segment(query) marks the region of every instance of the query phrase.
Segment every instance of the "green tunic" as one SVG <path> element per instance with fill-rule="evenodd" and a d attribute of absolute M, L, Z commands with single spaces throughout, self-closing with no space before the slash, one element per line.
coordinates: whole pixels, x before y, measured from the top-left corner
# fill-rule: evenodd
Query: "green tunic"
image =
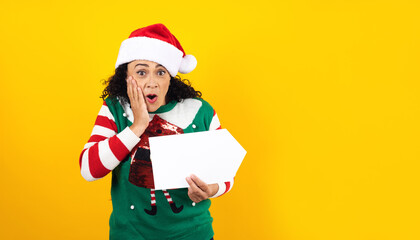
<path fill-rule="evenodd" d="M 110 239 L 141 239 L 160 240 L 169 239 L 174 240 L 178 239 L 205 240 L 212 238 L 214 234 L 212 227 L 212 218 L 209 211 L 211 203 L 209 199 L 203 201 L 192 207 L 192 202 L 188 196 L 188 188 L 167 190 L 176 206 L 183 206 L 183 210 L 178 213 L 173 212 L 162 190 L 155 191 L 157 211 L 156 215 L 149 215 L 144 209 L 151 209 L 151 193 L 150 189 L 136 186 L 128 181 L 131 161 L 130 153 L 127 158 L 118 165 L 112 172 L 112 184 L 111 191 L 113 210 L 109 221 L 110 227 Z M 205 101 L 201 99 L 187 99 L 179 103 L 174 101 L 160 107 L 156 112 L 148 114 L 162 116 L 162 118 L 171 123 L 176 122 L 182 122 L 184 133 L 196 132 L 209 130 L 214 113 L 213 108 Z M 124 109 L 119 102 L 106 99 L 106 103 L 115 120 L 119 133 L 132 123 L 126 116 Z"/>

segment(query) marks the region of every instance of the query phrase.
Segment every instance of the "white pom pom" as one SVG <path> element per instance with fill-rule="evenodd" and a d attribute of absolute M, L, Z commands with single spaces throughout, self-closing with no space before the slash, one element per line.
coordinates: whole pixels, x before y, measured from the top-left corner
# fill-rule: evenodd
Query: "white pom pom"
<path fill-rule="evenodd" d="M 190 72 L 194 70 L 197 64 L 197 62 L 196 58 L 192 55 L 185 55 L 182 60 L 180 68 L 179 67 L 179 72 L 185 74 Z"/>

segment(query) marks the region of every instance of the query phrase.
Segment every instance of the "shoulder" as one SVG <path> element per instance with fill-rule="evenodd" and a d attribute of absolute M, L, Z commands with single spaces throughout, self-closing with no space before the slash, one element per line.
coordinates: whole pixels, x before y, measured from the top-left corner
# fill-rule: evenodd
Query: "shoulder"
<path fill-rule="evenodd" d="M 186 110 L 207 111 L 213 111 L 213 107 L 205 100 L 200 98 L 189 98 L 183 100 L 176 105 L 178 105 Z"/>
<path fill-rule="evenodd" d="M 202 107 L 205 108 L 209 109 L 213 109 L 214 108 L 210 105 L 211 104 L 206 101 L 206 100 L 199 98 L 194 98 L 194 100 L 199 101 L 202 103 Z"/>
<path fill-rule="evenodd" d="M 196 124 L 197 125 L 201 125 L 203 126 L 202 130 L 207 130 L 211 129 L 211 124 L 216 121 L 214 121 L 214 117 L 216 116 L 216 113 L 214 109 L 206 100 L 199 98 L 192 98 L 187 100 L 190 102 L 200 106 L 197 110 L 194 116 L 194 120 L 193 120 Z"/>
<path fill-rule="evenodd" d="M 133 122 L 134 120 L 132 112 L 130 107 L 128 103 L 123 103 L 117 98 L 116 98 L 109 97 L 104 100 L 104 104 L 103 104 L 114 118 L 117 124 L 122 123 L 126 124 L 127 120 Z M 123 130 L 121 129 L 119 128 L 119 130 Z"/>
<path fill-rule="evenodd" d="M 176 103 L 175 107 L 170 111 L 159 114 L 158 115 L 162 118 L 184 129 L 191 125 L 195 121 L 203 121 L 207 122 L 211 121 L 211 117 L 213 116 L 214 111 L 210 104 L 206 101 L 202 99 L 196 98 L 187 98 L 189 99 L 184 99 L 180 102 Z"/>
<path fill-rule="evenodd" d="M 119 104 L 119 102 L 118 98 L 112 97 L 107 97 L 104 101 L 104 105 L 107 105 L 109 107 L 114 107 Z"/>
<path fill-rule="evenodd" d="M 197 98 L 187 98 L 177 103 L 173 110 L 176 112 L 187 113 L 191 113 L 196 114 L 200 111 L 210 111 L 210 112 L 214 111 L 212 107 L 208 102 L 203 99 Z"/>
<path fill-rule="evenodd" d="M 200 98 L 187 98 L 189 99 L 185 99 L 179 103 L 177 107 L 184 112 L 189 112 L 194 115 L 197 116 L 202 116 L 209 117 L 214 115 L 215 111 L 211 105 L 205 100 Z"/>

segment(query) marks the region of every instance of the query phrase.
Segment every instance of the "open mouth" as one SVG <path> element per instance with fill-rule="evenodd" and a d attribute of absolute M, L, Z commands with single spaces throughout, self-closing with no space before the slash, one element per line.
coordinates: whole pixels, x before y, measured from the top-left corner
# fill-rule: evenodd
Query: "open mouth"
<path fill-rule="evenodd" d="M 150 103 L 154 103 L 157 99 L 157 95 L 155 94 L 148 94 L 146 97 L 147 101 Z"/>

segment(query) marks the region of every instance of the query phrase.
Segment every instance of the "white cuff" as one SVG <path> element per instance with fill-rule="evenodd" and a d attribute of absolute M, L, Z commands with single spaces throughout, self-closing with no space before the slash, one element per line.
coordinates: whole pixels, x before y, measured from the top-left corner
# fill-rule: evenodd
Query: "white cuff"
<path fill-rule="evenodd" d="M 124 130 L 117 134 L 117 136 L 120 140 L 127 148 L 130 152 L 133 149 L 140 140 L 140 138 L 135 135 L 129 127 L 126 127 Z"/>

